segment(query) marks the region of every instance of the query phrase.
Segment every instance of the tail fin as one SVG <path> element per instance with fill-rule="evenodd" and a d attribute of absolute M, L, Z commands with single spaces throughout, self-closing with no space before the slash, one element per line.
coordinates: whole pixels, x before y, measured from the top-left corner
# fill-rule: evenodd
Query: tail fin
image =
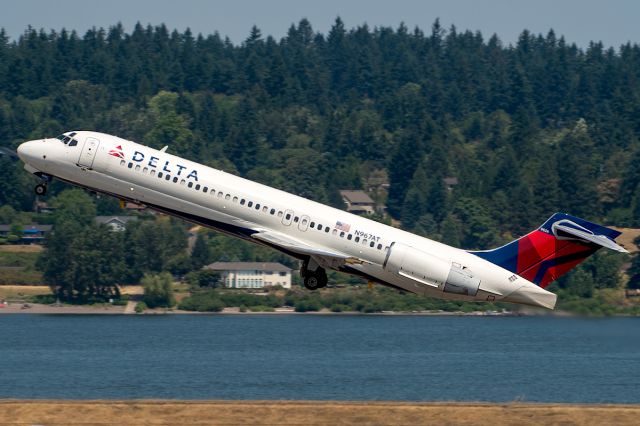
<path fill-rule="evenodd" d="M 615 238 L 621 234 L 617 231 L 564 213 L 556 213 L 547 220 L 542 226 L 526 235 L 499 248 L 491 250 L 472 252 L 476 255 L 517 274 L 543 288 L 576 266 L 592 254 L 602 247 L 622 252 L 627 252 L 624 248 L 615 243 Z"/>

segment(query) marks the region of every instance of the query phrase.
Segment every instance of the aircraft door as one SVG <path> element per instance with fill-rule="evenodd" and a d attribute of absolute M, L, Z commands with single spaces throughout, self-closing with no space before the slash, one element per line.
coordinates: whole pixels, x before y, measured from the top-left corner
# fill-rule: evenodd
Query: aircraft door
<path fill-rule="evenodd" d="M 303 215 L 300 219 L 298 226 L 301 232 L 302 231 L 306 231 L 308 228 L 309 223 L 310 219 L 309 216 Z"/>
<path fill-rule="evenodd" d="M 286 226 L 290 226 L 292 222 L 294 214 L 295 213 L 291 210 L 285 210 L 284 214 L 282 218 L 282 223 Z"/>
<path fill-rule="evenodd" d="M 100 142 L 99 140 L 92 137 L 87 137 L 79 157 L 78 164 L 81 166 L 91 168 L 93 164 Z"/>

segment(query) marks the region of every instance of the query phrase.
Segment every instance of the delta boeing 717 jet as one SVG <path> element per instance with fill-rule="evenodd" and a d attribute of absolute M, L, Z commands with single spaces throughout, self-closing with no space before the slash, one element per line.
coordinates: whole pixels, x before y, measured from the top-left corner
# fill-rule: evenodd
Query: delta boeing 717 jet
<path fill-rule="evenodd" d="M 54 177 L 74 185 L 145 205 L 158 211 L 281 251 L 302 261 L 301 274 L 306 288 L 313 290 L 327 286 L 327 268 L 362 277 L 370 281 L 418 294 L 446 299 L 473 301 L 502 301 L 554 309 L 557 295 L 543 288 L 602 247 L 622 252 L 627 251 L 614 241 L 620 232 L 562 213 L 557 213 L 532 232 L 499 248 L 485 251 L 468 251 L 450 246 L 203 165 L 168 153 L 165 148 L 158 150 L 114 136 L 90 131 L 73 131 L 50 139 L 34 140 L 22 143 L 17 152 L 26 169 L 43 180 L 35 189 L 38 195 L 46 195 L 47 183 Z"/>

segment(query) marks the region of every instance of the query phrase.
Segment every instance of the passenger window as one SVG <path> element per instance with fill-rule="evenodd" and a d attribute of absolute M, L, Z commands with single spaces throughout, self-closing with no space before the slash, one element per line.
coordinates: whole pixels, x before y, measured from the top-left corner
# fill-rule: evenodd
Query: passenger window
<path fill-rule="evenodd" d="M 251 201 L 250 200 L 247 204 L 248 207 L 252 207 L 253 206 L 253 202 Z"/>
<path fill-rule="evenodd" d="M 382 244 L 378 244 L 377 247 L 378 250 L 381 250 L 382 248 Z"/>
<path fill-rule="evenodd" d="M 151 170 L 150 175 L 151 176 L 155 176 L 156 172 L 156 170 Z"/>
<path fill-rule="evenodd" d="M 140 165 L 136 165 L 135 167 L 135 171 L 140 171 L 141 167 Z"/>
<path fill-rule="evenodd" d="M 130 169 L 133 168 L 133 163 L 130 162 L 128 165 L 129 170 Z"/>
<path fill-rule="evenodd" d="M 193 182 L 191 181 L 189 181 L 187 186 L 189 187 L 187 188 L 192 188 L 193 186 Z"/>
<path fill-rule="evenodd" d="M 165 180 L 167 181 L 171 180 L 171 176 L 167 174 L 166 176 L 165 174 Z"/>
<path fill-rule="evenodd" d="M 347 239 L 350 240 L 352 239 L 353 235 L 352 234 L 348 234 Z"/>
<path fill-rule="evenodd" d="M 345 233 L 344 231 L 340 233 L 340 236 L 341 238 L 344 237 Z"/>
<path fill-rule="evenodd" d="M 235 203 L 239 202 L 238 201 L 238 197 L 236 196 L 234 196 L 232 201 Z"/>
<path fill-rule="evenodd" d="M 148 167 L 144 167 L 142 171 L 144 172 L 142 173 L 146 173 L 144 174 L 148 173 Z"/>
<path fill-rule="evenodd" d="M 325 227 L 325 231 L 327 234 L 330 230 L 330 229 L 327 225 L 327 227 Z"/>
<path fill-rule="evenodd" d="M 201 186 L 200 184 L 196 184 L 195 189 L 196 190 L 200 190 Z"/>
<path fill-rule="evenodd" d="M 354 241 L 356 242 L 356 243 L 360 241 L 360 238 L 357 236 L 356 236 Z"/>
<path fill-rule="evenodd" d="M 270 211 L 270 214 L 273 215 L 275 214 L 276 210 L 272 208 Z"/>
<path fill-rule="evenodd" d="M 222 191 L 219 191 L 217 195 L 219 197 L 217 198 L 222 198 L 224 194 L 223 193 Z"/>
<path fill-rule="evenodd" d="M 290 220 L 291 218 L 291 214 L 287 213 L 285 217 L 286 220 Z"/>
<path fill-rule="evenodd" d="M 263 210 L 262 208 L 263 213 L 267 213 L 268 212 L 268 208 L 267 206 L 263 206 Z"/>
<path fill-rule="evenodd" d="M 120 165 L 123 166 L 127 163 L 126 162 L 125 160 L 121 160 Z"/>
<path fill-rule="evenodd" d="M 163 173 L 162 172 L 158 172 L 158 178 L 162 178 L 163 177 Z"/>
<path fill-rule="evenodd" d="M 184 186 L 186 185 L 186 181 L 185 179 L 181 179 L 180 183 L 183 187 Z"/>
<path fill-rule="evenodd" d="M 259 210 L 260 209 L 260 205 L 258 202 L 255 207 L 256 210 Z"/>
<path fill-rule="evenodd" d="M 230 194 L 226 194 L 225 199 L 225 200 L 229 200 L 231 198 Z"/>
<path fill-rule="evenodd" d="M 177 183 L 179 179 L 177 178 L 179 177 L 174 177 L 173 180 L 174 183 Z"/>
<path fill-rule="evenodd" d="M 278 211 L 277 217 L 278 216 L 280 218 L 284 217 L 283 216 L 283 212 L 282 211 Z"/>
<path fill-rule="evenodd" d="M 204 186 L 203 191 L 205 193 L 209 192 L 208 191 L 208 187 L 206 186 Z"/>
<path fill-rule="evenodd" d="M 241 199 L 240 201 L 240 205 L 244 205 L 245 203 L 245 199 Z"/>
<path fill-rule="evenodd" d="M 303 226 L 306 226 L 308 221 L 306 220 L 308 219 L 303 219 L 301 223 Z"/>
<path fill-rule="evenodd" d="M 310 224 L 311 229 L 312 228 L 315 228 L 315 222 L 312 221 Z"/>
<path fill-rule="evenodd" d="M 375 246 L 375 242 L 373 241 L 370 242 L 370 247 L 374 248 L 373 247 Z"/>
<path fill-rule="evenodd" d="M 210 194 L 213 196 L 215 196 L 216 192 L 215 189 L 211 189 Z"/>
<path fill-rule="evenodd" d="M 299 219 L 299 217 L 295 216 L 294 219 L 294 223 L 298 223 Z"/>
<path fill-rule="evenodd" d="M 333 229 L 332 234 L 333 236 L 337 235 L 337 229 Z"/>

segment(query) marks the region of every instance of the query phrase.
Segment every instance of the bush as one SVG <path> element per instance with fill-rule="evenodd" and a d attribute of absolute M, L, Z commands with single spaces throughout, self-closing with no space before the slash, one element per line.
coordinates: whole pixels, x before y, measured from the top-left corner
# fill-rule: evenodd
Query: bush
<path fill-rule="evenodd" d="M 135 307 L 135 311 L 136 313 L 140 313 L 144 312 L 147 308 L 147 304 L 146 306 L 145 302 L 138 302 Z"/>
<path fill-rule="evenodd" d="M 294 303 L 295 312 L 305 312 L 318 311 L 323 308 L 318 300 L 310 299 L 303 299 L 298 301 Z"/>
<path fill-rule="evenodd" d="M 179 303 L 178 308 L 182 310 L 202 312 L 219 312 L 224 308 L 224 304 L 220 299 L 217 293 L 209 290 L 208 292 L 196 293 L 184 299 Z"/>
<path fill-rule="evenodd" d="M 170 273 L 165 272 L 158 274 L 145 274 L 141 282 L 144 288 L 144 293 L 143 300 L 149 308 L 164 307 L 171 307 L 175 305 L 175 299 L 172 286 L 173 279 Z"/>

